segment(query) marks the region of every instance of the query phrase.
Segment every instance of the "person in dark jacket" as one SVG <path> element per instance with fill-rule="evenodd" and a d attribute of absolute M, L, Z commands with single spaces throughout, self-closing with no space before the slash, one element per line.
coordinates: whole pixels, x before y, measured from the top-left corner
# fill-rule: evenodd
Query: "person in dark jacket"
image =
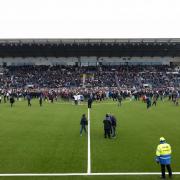
<path fill-rule="evenodd" d="M 92 108 L 92 103 L 93 101 L 91 97 L 89 97 L 88 102 L 88 108 Z"/>
<path fill-rule="evenodd" d="M 83 114 L 80 122 L 81 127 L 80 130 L 80 136 L 82 136 L 82 133 L 84 129 L 85 134 L 87 132 L 86 127 L 88 124 L 87 118 L 86 118 L 85 114 Z"/>
<path fill-rule="evenodd" d="M 42 106 L 42 102 L 43 98 L 42 93 L 39 98 L 39 102 L 40 106 Z"/>
<path fill-rule="evenodd" d="M 116 137 L 116 127 L 117 123 L 116 119 L 114 115 L 109 116 L 111 117 L 111 124 L 112 128 L 111 126 L 112 132 L 112 137 Z"/>
<path fill-rule="evenodd" d="M 3 96 L 4 98 L 4 103 L 6 103 L 7 99 L 6 93 L 5 92 Z"/>
<path fill-rule="evenodd" d="M 150 97 L 147 97 L 146 101 L 147 107 L 148 110 L 151 106 L 151 102 Z"/>
<path fill-rule="evenodd" d="M 28 106 L 31 106 L 31 97 L 29 93 L 27 96 Z"/>
<path fill-rule="evenodd" d="M 118 103 L 118 107 L 122 105 L 122 102 L 121 104 L 122 100 L 122 97 L 119 93 L 117 97 Z"/>
<path fill-rule="evenodd" d="M 107 138 L 108 135 L 108 138 L 111 138 L 111 134 L 110 136 L 111 130 L 111 120 L 109 115 L 107 113 L 106 116 L 104 120 L 103 119 L 104 129 L 104 138 Z"/>
<path fill-rule="evenodd" d="M 14 97 L 12 96 L 10 96 L 10 101 L 11 107 L 12 107 L 15 101 Z"/>

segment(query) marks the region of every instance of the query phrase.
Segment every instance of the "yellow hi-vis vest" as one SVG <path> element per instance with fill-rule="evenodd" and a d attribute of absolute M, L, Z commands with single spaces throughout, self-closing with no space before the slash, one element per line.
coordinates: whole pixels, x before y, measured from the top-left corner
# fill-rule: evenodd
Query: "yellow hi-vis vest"
<path fill-rule="evenodd" d="M 160 143 L 157 147 L 156 154 L 156 156 L 159 156 L 170 155 L 172 151 L 171 150 L 171 146 L 169 144 L 165 143 L 161 144 Z"/>

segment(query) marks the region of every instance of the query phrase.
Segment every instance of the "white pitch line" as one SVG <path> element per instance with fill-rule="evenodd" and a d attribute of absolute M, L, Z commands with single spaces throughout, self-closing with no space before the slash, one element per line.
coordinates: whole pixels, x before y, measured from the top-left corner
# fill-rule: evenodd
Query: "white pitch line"
<path fill-rule="evenodd" d="M 7 176 L 13 176 L 11 177 L 16 176 L 86 176 L 89 174 L 85 173 L 17 173 L 13 174 L 0 174 L 0 177 Z"/>
<path fill-rule="evenodd" d="M 118 172 L 116 173 L 18 173 L 12 174 L 14 173 L 10 174 L 0 174 L 0 177 L 11 176 L 11 177 L 16 176 L 142 176 L 155 175 L 159 175 L 162 173 L 158 172 L 126 172 L 122 173 L 124 172 L 118 173 Z M 173 175 L 180 175 L 180 172 L 173 172 Z M 166 174 L 168 174 L 167 172 Z"/>
<path fill-rule="evenodd" d="M 87 173 L 88 175 L 91 174 L 91 154 L 90 139 L 90 108 L 88 108 L 88 158 L 87 169 Z"/>
<path fill-rule="evenodd" d="M 121 172 L 120 173 L 116 172 L 118 173 L 91 173 L 92 176 L 133 176 L 138 175 L 138 176 L 153 175 L 159 175 L 162 173 L 158 172 L 123 172 L 125 173 Z M 173 175 L 180 175 L 180 172 L 173 172 Z M 166 174 L 168 174 L 167 172 Z"/>

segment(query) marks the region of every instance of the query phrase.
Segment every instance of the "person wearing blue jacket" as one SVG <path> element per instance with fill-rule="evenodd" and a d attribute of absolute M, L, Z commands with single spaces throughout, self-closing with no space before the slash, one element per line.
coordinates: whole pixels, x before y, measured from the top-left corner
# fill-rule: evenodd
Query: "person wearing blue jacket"
<path fill-rule="evenodd" d="M 160 164 L 161 166 L 161 171 L 162 175 L 161 178 L 164 179 L 165 179 L 165 168 L 167 168 L 169 175 L 170 178 L 172 178 L 172 172 L 170 164 L 171 164 L 171 154 L 172 152 L 171 147 L 166 141 L 164 137 L 161 137 L 160 139 L 160 143 L 157 147 L 156 154 L 156 162 Z"/>
<path fill-rule="evenodd" d="M 117 137 L 116 136 L 116 127 L 117 123 L 116 119 L 114 115 L 111 115 L 110 117 L 111 121 L 111 125 L 112 133 L 111 133 L 113 138 Z"/>

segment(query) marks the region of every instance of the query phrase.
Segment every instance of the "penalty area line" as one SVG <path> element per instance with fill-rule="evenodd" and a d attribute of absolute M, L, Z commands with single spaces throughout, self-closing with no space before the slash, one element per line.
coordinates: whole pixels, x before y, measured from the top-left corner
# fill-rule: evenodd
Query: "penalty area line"
<path fill-rule="evenodd" d="M 124 172 L 118 173 L 118 172 L 116 173 L 18 173 L 12 174 L 14 173 L 6 174 L 0 174 L 0 177 L 11 176 L 11 177 L 20 176 L 142 176 L 155 175 L 159 175 L 162 173 L 158 172 L 126 172 L 122 173 Z M 173 172 L 173 175 L 180 175 L 180 172 Z M 168 174 L 167 172 L 166 174 Z"/>

